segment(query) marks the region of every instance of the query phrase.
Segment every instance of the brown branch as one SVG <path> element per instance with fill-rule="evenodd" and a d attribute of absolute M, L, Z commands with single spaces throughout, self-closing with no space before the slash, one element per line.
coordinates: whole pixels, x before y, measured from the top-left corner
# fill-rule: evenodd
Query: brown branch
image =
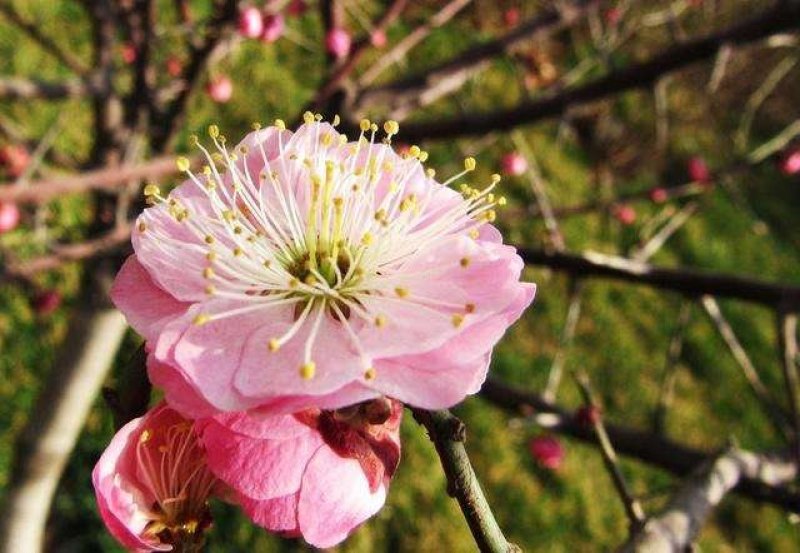
<path fill-rule="evenodd" d="M 618 453 L 641 461 L 680 476 L 687 475 L 704 463 L 716 457 L 718 453 L 694 449 L 653 433 L 616 424 L 606 422 L 605 426 L 609 437 Z M 516 414 L 540 414 L 548 429 L 592 444 L 597 444 L 597 438 L 592 428 L 583 422 L 577 411 L 571 411 L 545 400 L 541 396 L 505 385 L 490 378 L 481 389 L 480 396 L 501 408 Z M 793 512 L 800 512 L 800 495 L 783 486 L 752 477 L 745 477 L 737 485 L 734 491 L 755 500 L 773 504 Z M 786 469 L 797 471 L 789 456 L 780 458 Z"/>
<path fill-rule="evenodd" d="M 15 77 L 8 78 L 0 78 L 0 99 L 9 100 L 32 99 L 44 99 L 51 100 L 67 98 L 99 96 L 105 94 L 101 84 L 89 79 L 72 79 L 59 82 L 55 82 Z"/>
<path fill-rule="evenodd" d="M 788 484 L 794 480 L 796 473 L 784 460 L 745 451 L 734 448 L 699 468 L 675 494 L 661 513 L 647 522 L 640 532 L 621 548 L 620 552 L 686 551 L 690 549 L 706 520 L 724 497 L 744 479 L 757 480 L 775 485 Z"/>
<path fill-rule="evenodd" d="M 635 283 L 673 291 L 692 297 L 707 295 L 737 299 L 761 304 L 772 307 L 782 306 L 789 312 L 800 311 L 800 287 L 786 284 L 771 283 L 753 278 L 723 273 L 682 268 L 666 268 L 633 261 L 622 257 L 591 252 L 581 254 L 554 252 L 524 248 L 520 250 L 520 254 L 527 263 L 536 266 L 541 266 L 584 278 L 602 278 Z"/>
<path fill-rule="evenodd" d="M 594 0 L 576 0 L 556 9 L 546 10 L 540 15 L 526 22 L 507 34 L 497 39 L 471 48 L 455 58 L 430 69 L 419 75 L 361 91 L 355 102 L 354 113 L 363 113 L 378 108 L 388 110 L 388 118 L 403 119 L 412 112 L 460 89 L 468 79 L 487 68 L 494 58 L 504 53 L 517 44 L 540 36 L 552 34 L 574 23 L 587 13 Z M 404 139 L 413 140 L 418 139 L 419 134 L 410 137 L 405 133 Z"/>
<path fill-rule="evenodd" d="M 411 142 L 427 139 L 441 139 L 480 134 L 496 130 L 503 130 L 545 119 L 560 116 L 569 108 L 589 103 L 633 89 L 649 87 L 662 76 L 715 55 L 719 48 L 727 44 L 744 44 L 763 39 L 773 34 L 797 28 L 800 17 L 800 4 L 794 1 L 776 2 L 773 8 L 740 24 L 679 45 L 645 62 L 630 65 L 591 82 L 564 90 L 536 100 L 522 102 L 513 108 L 487 113 L 470 114 L 462 117 L 409 124 L 404 126 L 402 139 Z"/>
<path fill-rule="evenodd" d="M 478 547 L 482 553 L 508 553 L 521 550 L 515 545 L 508 543 L 494 517 L 467 454 L 464 444 L 466 437 L 466 428 L 460 420 L 447 411 L 428 411 L 417 409 L 411 409 L 415 419 L 425 427 L 436 449 L 448 482 L 448 494 L 457 499 Z"/>

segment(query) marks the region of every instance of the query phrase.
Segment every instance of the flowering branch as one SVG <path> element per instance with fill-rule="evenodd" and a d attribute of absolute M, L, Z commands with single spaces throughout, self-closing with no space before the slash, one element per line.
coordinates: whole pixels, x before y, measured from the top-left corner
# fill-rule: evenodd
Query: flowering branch
<path fill-rule="evenodd" d="M 648 61 L 632 65 L 580 86 L 570 88 L 537 100 L 523 102 L 512 108 L 488 113 L 475 113 L 456 118 L 409 124 L 404 127 L 404 139 L 412 142 L 424 139 L 442 139 L 508 129 L 524 124 L 562 115 L 567 109 L 599 100 L 628 90 L 649 87 L 662 76 L 712 56 L 724 45 L 750 43 L 780 32 L 796 28 L 796 22 L 800 16 L 800 5 L 796 2 L 777 2 L 773 8 L 740 24 L 706 36 L 680 44 Z"/>
<path fill-rule="evenodd" d="M 437 451 L 448 482 L 448 494 L 457 499 L 478 547 L 482 552 L 501 553 L 520 551 L 517 546 L 507 542 L 487 502 L 465 449 L 466 429 L 463 423 L 448 411 L 430 411 L 411 409 L 415 419 L 425 427 Z"/>

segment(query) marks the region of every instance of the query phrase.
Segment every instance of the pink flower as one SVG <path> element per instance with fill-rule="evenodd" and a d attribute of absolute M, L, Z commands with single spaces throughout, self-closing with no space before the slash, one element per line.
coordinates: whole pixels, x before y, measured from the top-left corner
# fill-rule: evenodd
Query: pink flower
<path fill-rule="evenodd" d="M 709 183 L 711 179 L 711 173 L 704 159 L 699 156 L 692 156 L 687 163 L 687 172 L 690 178 L 693 182 L 704 183 Z"/>
<path fill-rule="evenodd" d="M 19 224 L 21 217 L 20 210 L 16 204 L 8 202 L 0 202 L 0 233 L 8 232 L 15 229 Z"/>
<path fill-rule="evenodd" d="M 527 161 L 524 156 L 517 152 L 509 152 L 502 157 L 501 162 L 503 173 L 510 176 L 518 176 L 523 174 L 527 171 L 528 167 Z"/>
<path fill-rule="evenodd" d="M 60 293 L 56 290 L 47 290 L 37 293 L 31 300 L 31 305 L 38 316 L 46 316 L 52 314 L 61 305 L 62 297 Z"/>
<path fill-rule="evenodd" d="M 787 175 L 794 175 L 800 173 L 800 148 L 795 148 L 786 153 L 781 161 L 780 167 L 782 172 Z"/>
<path fill-rule="evenodd" d="M 372 45 L 376 48 L 381 48 L 385 47 L 388 41 L 385 31 L 381 30 L 374 30 L 370 35 L 370 41 Z"/>
<path fill-rule="evenodd" d="M 162 403 L 143 416 L 128 423 L 116 434 L 94 468 L 92 475 L 99 511 L 110 533 L 125 547 L 136 550 L 157 551 L 169 551 L 179 544 L 186 546 L 202 544 L 204 531 L 211 523 L 207 500 L 219 483 L 207 467 L 205 451 L 194 430 L 192 423 L 184 419 L 176 412 Z"/>
<path fill-rule="evenodd" d="M 137 51 L 135 46 L 131 43 L 126 43 L 122 45 L 121 51 L 121 55 L 122 59 L 125 64 L 129 65 L 135 62 L 137 58 Z"/>
<path fill-rule="evenodd" d="M 351 36 L 345 29 L 339 28 L 334 28 L 329 31 L 325 39 L 325 44 L 327 51 L 338 59 L 345 58 L 349 53 L 351 46 Z"/>
<path fill-rule="evenodd" d="M 658 204 L 666 202 L 669 198 L 668 192 L 665 188 L 661 187 L 656 187 L 650 190 L 649 195 L 651 201 Z"/>
<path fill-rule="evenodd" d="M 222 75 L 212 79 L 207 86 L 207 92 L 209 96 L 214 102 L 221 103 L 226 103 L 231 99 L 233 92 L 233 84 L 230 78 L 224 75 Z"/>
<path fill-rule="evenodd" d="M 271 14 L 264 17 L 264 28 L 261 36 L 261 40 L 266 43 L 272 43 L 278 40 L 283 34 L 285 30 L 285 21 L 283 15 L 279 14 Z"/>
<path fill-rule="evenodd" d="M 14 144 L 8 144 L 0 148 L 0 163 L 5 167 L 6 171 L 11 178 L 16 179 L 20 177 L 30 165 L 31 159 L 30 154 L 25 146 Z"/>
<path fill-rule="evenodd" d="M 178 164 L 190 177 L 165 198 L 154 184 L 144 190 L 153 204 L 139 217 L 133 237 L 134 253 L 123 266 L 112 290 L 112 299 L 149 344 L 169 401 L 175 406 L 188 388 L 200 399 L 179 409 L 189 416 L 205 404 L 222 411 L 240 411 L 261 406 L 275 413 L 292 413 L 310 407 L 332 409 L 384 395 L 423 408 L 447 408 L 478 390 L 484 381 L 492 348 L 533 299 L 535 285 L 518 282 L 523 265 L 514 248 L 503 244 L 499 232 L 489 223 L 495 219 L 494 205 L 506 202 L 493 191 L 499 176 L 483 191 L 462 184 L 462 195 L 434 180 L 418 160 L 427 156 L 414 145 L 405 159 L 377 139 L 368 121 L 360 140 L 348 143 L 332 126 L 307 113 L 306 122 L 293 135 L 282 123 L 251 133 L 237 147 L 227 146 L 216 127 L 210 128 L 215 154 L 203 148 L 208 165 L 196 175 L 185 158 Z M 398 124 L 389 121 L 384 127 L 394 135 Z M 468 159 L 463 174 L 474 168 L 474 160 Z"/>
<path fill-rule="evenodd" d="M 613 26 L 618 25 L 622 18 L 622 13 L 620 9 L 615 7 L 613 7 L 606 10 L 605 15 L 605 19 L 607 24 Z"/>
<path fill-rule="evenodd" d="M 562 465 L 565 455 L 565 451 L 561 443 L 557 438 L 550 436 L 538 436 L 530 440 L 529 445 L 530 452 L 534 459 L 543 467 L 552 470 L 558 470 Z"/>
<path fill-rule="evenodd" d="M 518 7 L 507 8 L 503 13 L 503 17 L 504 23 L 506 27 L 511 28 L 517 26 L 520 20 L 521 15 L 520 11 Z"/>
<path fill-rule="evenodd" d="M 235 491 L 235 499 L 253 521 L 269 530 L 285 536 L 302 536 L 311 545 L 321 548 L 332 547 L 344 540 L 355 528 L 383 507 L 390 482 L 400 459 L 399 427 L 402 414 L 402 405 L 383 398 L 336 411 L 311 410 L 292 415 L 268 416 L 259 413 L 222 415 L 200 424 L 211 470 Z"/>
<path fill-rule="evenodd" d="M 635 223 L 637 216 L 635 209 L 631 206 L 627 204 L 617 204 L 612 210 L 613 215 L 621 224 L 628 226 Z"/>
<path fill-rule="evenodd" d="M 169 75 L 173 77 L 179 77 L 183 69 L 183 65 L 179 58 L 172 56 L 166 60 L 166 70 Z"/>
<path fill-rule="evenodd" d="M 238 31 L 241 36 L 252 39 L 260 37 L 264 27 L 264 23 L 261 11 L 257 7 L 249 6 L 241 10 L 238 21 Z"/>
<path fill-rule="evenodd" d="M 303 0 L 291 0 L 287 9 L 287 13 L 291 16 L 301 16 L 307 11 L 308 7 L 307 3 Z"/>

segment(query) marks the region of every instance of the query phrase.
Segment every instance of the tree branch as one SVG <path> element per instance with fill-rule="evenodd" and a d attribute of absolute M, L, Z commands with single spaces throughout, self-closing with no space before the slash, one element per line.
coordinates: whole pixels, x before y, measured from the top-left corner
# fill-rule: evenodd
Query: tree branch
<path fill-rule="evenodd" d="M 53 100 L 67 98 L 101 96 L 106 92 L 100 84 L 91 79 L 72 79 L 59 82 L 54 82 L 14 77 L 0 78 L 0 99 L 9 100 L 32 99 L 40 99 Z"/>

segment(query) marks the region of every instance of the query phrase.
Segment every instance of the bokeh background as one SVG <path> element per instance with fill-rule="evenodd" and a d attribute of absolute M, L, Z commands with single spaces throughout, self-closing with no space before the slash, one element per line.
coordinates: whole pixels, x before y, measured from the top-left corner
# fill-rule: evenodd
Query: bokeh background
<path fill-rule="evenodd" d="M 708 269 L 800 286 L 800 175 L 788 172 L 785 161 L 795 145 L 786 129 L 800 118 L 800 46 L 796 27 L 774 37 L 716 52 L 647 86 L 574 107 L 556 117 L 491 132 L 422 142 L 438 175 L 458 173 L 467 154 L 478 158 L 477 181 L 487 181 L 509 152 L 524 155 L 529 170 L 503 179 L 502 188 L 509 201 L 497 222 L 509 243 L 538 250 L 555 248 L 531 185 L 540 186 L 554 210 L 567 251 L 632 256 L 679 213 L 690 213 L 649 260 L 658 266 Z M 563 335 L 573 279 L 559 271 L 531 265 L 525 276 L 540 287 L 535 303 L 495 350 L 492 373 L 499 380 L 537 393 L 545 389 L 556 356 L 567 371 L 557 393 L 556 403 L 574 409 L 583 401 L 568 371 L 583 370 L 590 376 L 605 419 L 652 432 L 667 373 L 675 388 L 660 431 L 680 443 L 711 453 L 731 442 L 756 452 L 787 447 L 747 385 L 740 366 L 700 301 L 671 292 L 614 281 L 585 279 L 574 337 L 565 346 Z M 775 2 L 731 0 L 601 2 L 562 30 L 522 41 L 496 57 L 455 92 L 409 114 L 409 121 L 422 122 L 494 110 L 582 84 L 773 8 Z M 531 551 L 595 551 L 612 549 L 627 539 L 627 519 L 596 447 L 555 434 L 565 451 L 556 471 L 543 466 L 530 452 L 530 439 L 550 434 L 535 419 L 475 396 L 455 410 L 468 427 L 468 450 L 497 518 L 510 540 Z M 285 32 L 273 42 L 241 38 L 233 28 L 195 83 L 173 151 L 189 152 L 188 137 L 216 122 L 231 139 L 245 135 L 253 121 L 295 120 L 332 71 L 319 4 L 310 0 L 304 13 L 291 15 L 289 2 L 271 2 L 266 9 L 285 16 Z M 80 306 L 87 263 L 72 262 L 20 281 L 0 280 L 0 499 L 10 474 L 17 440 L 61 351 L 72 312 Z M 403 428 L 403 458 L 385 508 L 338 549 L 342 551 L 473 551 L 475 547 L 457 504 L 447 494 L 439 462 L 425 432 L 407 415 Z M 90 162 L 95 141 L 93 101 L 79 94 L 53 99 L 12 97 L 0 94 L 0 147 L 24 147 L 34 161 L 23 182 L 78 172 Z M 96 513 L 89 471 L 114 432 L 110 410 L 98 396 L 56 493 L 46 536 L 51 551 L 118 551 Z M 377 84 L 422 73 L 477 44 L 492 41 L 563 1 L 474 0 L 378 77 Z M 0 234 L 0 259 L 4 266 L 50 253 L 58 244 L 85 241 L 96 223 L 97 205 L 90 194 L 66 194 L 46 203 L 19 205 L 21 221 Z M 702 531 L 698 544 L 705 551 L 796 551 L 800 534 L 788 511 L 730 494 Z M 736 300 L 719 300 L 721 309 L 775 402 L 783 405 L 785 396 L 774 311 Z M 76 0 L 2 0 L 15 13 L 88 67 L 93 59 L 92 26 L 83 2 Z M 167 90 L 175 80 L 167 65 L 188 61 L 187 42 L 200 36 L 211 11 L 211 0 L 185 2 L 193 18 L 186 24 L 173 0 L 158 0 L 151 55 L 157 84 Z M 13 78 L 63 83 L 75 76 L 2 9 L 0 13 L 0 82 Z M 307 546 L 267 535 L 228 506 L 217 504 L 209 551 L 297 551 Z M 386 30 L 386 46 L 369 46 L 351 74 L 353 82 L 400 41 L 440 12 L 446 2 L 413 0 Z M 661 469 L 623 457 L 623 472 L 648 513 L 656 513 L 681 481 Z M 343 0 L 344 25 L 355 39 L 368 38 L 388 1 Z M 121 35 L 112 50 L 115 89 L 126 92 L 133 86 L 129 48 Z M 113 387 L 140 341 L 131 331 L 106 382 Z M 695 181 L 694 193 L 653 202 L 652 189 L 671 189 Z M 229 101 L 216 101 L 206 83 L 228 77 L 233 89 Z M 673 366 L 667 363 L 669 343 L 678 333 L 683 347 Z M 5 154 L 0 179 L 8 187 L 18 178 Z M 748 155 L 766 143 L 777 147 L 757 163 Z M 363 111 L 381 120 L 389 111 L 378 103 Z M 576 213 L 564 213 L 562 207 L 592 205 Z M 695 173 L 700 159 L 707 169 L 707 179 Z"/>

